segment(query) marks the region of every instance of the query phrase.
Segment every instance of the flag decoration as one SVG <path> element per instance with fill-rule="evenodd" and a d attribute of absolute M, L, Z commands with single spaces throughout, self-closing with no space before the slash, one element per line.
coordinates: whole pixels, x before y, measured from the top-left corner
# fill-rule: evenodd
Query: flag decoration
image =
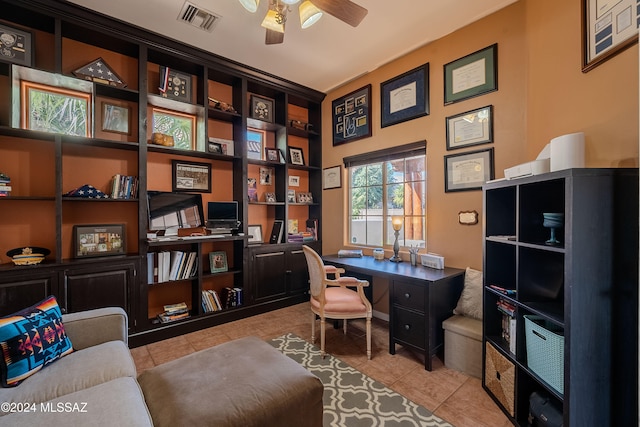
<path fill-rule="evenodd" d="M 68 192 L 63 195 L 69 197 L 89 198 L 96 199 L 110 199 L 109 195 L 106 194 L 92 186 L 88 184 L 82 186 Z"/>
<path fill-rule="evenodd" d="M 127 85 L 109 66 L 102 58 L 98 58 L 90 63 L 73 71 L 73 74 L 78 77 L 84 78 L 86 80 L 122 88 L 126 87 Z"/>

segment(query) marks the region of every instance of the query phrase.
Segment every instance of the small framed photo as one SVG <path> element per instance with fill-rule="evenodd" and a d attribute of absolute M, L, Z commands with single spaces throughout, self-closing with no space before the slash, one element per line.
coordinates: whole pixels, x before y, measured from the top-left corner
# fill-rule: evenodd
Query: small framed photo
<path fill-rule="evenodd" d="M 429 62 L 423 65 L 384 82 L 380 84 L 381 92 L 381 105 L 382 109 L 381 118 L 381 127 L 385 127 L 424 116 L 429 114 Z"/>
<path fill-rule="evenodd" d="M 214 142 L 209 142 L 208 145 L 208 149 L 209 153 L 216 154 L 220 154 L 220 155 L 224 154 L 222 144 Z"/>
<path fill-rule="evenodd" d="M 273 181 L 274 169 L 269 167 L 260 167 L 259 171 L 260 177 L 260 184 L 263 185 L 273 185 Z"/>
<path fill-rule="evenodd" d="M 102 257 L 105 256 L 126 255 L 125 224 L 98 224 L 96 225 L 73 225 L 73 231 L 74 253 L 74 258 Z"/>
<path fill-rule="evenodd" d="M 341 165 L 336 166 L 323 169 L 323 189 L 332 189 L 341 187 Z"/>
<path fill-rule="evenodd" d="M 265 157 L 267 161 L 279 163 L 280 161 L 280 151 L 276 148 L 265 147 Z"/>
<path fill-rule="evenodd" d="M 287 202 L 290 203 L 296 203 L 296 194 L 295 190 L 288 190 L 287 193 Z"/>
<path fill-rule="evenodd" d="M 130 108 L 127 106 L 117 105 L 107 102 L 102 102 L 102 131 L 130 135 Z"/>
<path fill-rule="evenodd" d="M 298 193 L 297 194 L 297 202 L 301 204 L 309 204 L 313 203 L 313 200 L 312 193 L 308 192 L 300 192 Z"/>
<path fill-rule="evenodd" d="M 216 251 L 214 252 L 210 252 L 209 255 L 210 269 L 211 273 L 215 273 L 226 272 L 228 271 L 228 267 L 227 256 L 225 251 Z"/>
<path fill-rule="evenodd" d="M 445 156 L 445 192 L 480 190 L 487 181 L 494 179 L 494 148 Z"/>
<path fill-rule="evenodd" d="M 265 202 L 270 203 L 275 203 L 276 201 L 276 197 L 275 193 L 271 192 L 266 192 L 265 195 Z"/>
<path fill-rule="evenodd" d="M 266 133 L 265 131 L 249 128 L 251 129 L 247 129 L 247 158 L 255 160 L 263 160 L 263 147 L 265 143 L 266 139 Z"/>
<path fill-rule="evenodd" d="M 263 97 L 256 95 L 251 95 L 250 100 L 250 104 L 251 108 L 250 113 L 251 118 L 271 123 L 273 123 L 274 119 L 274 101 L 271 99 Z"/>
<path fill-rule="evenodd" d="M 248 242 L 250 244 L 263 243 L 262 225 L 248 225 L 248 237 L 249 235 Z"/>
<path fill-rule="evenodd" d="M 482 108 L 469 111 L 446 118 L 446 144 L 447 150 L 451 150 L 465 147 L 493 142 L 493 107 L 490 105 Z"/>
<path fill-rule="evenodd" d="M 495 44 L 444 65 L 444 104 L 447 105 L 484 94 L 490 92 L 498 90 L 497 77 L 497 44 Z"/>
<path fill-rule="evenodd" d="M 290 163 L 296 165 L 304 165 L 305 163 L 304 164 L 303 150 L 299 148 L 293 147 L 289 147 L 289 153 Z"/>
<path fill-rule="evenodd" d="M 177 192 L 198 192 L 211 193 L 211 163 L 207 163 L 191 162 L 179 160 L 172 160 L 172 191 Z"/>
<path fill-rule="evenodd" d="M 24 30 L 20 30 L 4 24 L 0 26 L 0 60 L 25 66 L 32 67 L 34 53 L 32 33 Z"/>
<path fill-rule="evenodd" d="M 208 151 L 211 153 L 217 153 L 218 147 L 219 146 L 221 150 L 221 154 L 230 156 L 234 156 L 234 141 L 220 138 L 209 137 Z"/>
<path fill-rule="evenodd" d="M 299 187 L 300 185 L 300 177 L 295 175 L 290 175 L 288 178 L 288 186 L 293 187 Z"/>

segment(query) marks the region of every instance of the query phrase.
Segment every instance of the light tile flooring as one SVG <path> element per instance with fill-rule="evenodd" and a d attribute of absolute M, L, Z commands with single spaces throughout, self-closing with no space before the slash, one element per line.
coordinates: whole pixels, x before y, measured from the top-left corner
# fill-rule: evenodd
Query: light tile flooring
<path fill-rule="evenodd" d="M 512 425 L 482 388 L 480 380 L 446 368 L 436 356 L 433 361 L 433 371 L 424 370 L 424 359 L 420 354 L 398 345 L 394 356 L 388 353 L 388 323 L 374 318 L 372 325 L 372 358 L 369 362 L 366 357 L 366 343 L 363 320 L 350 320 L 347 335 L 343 335 L 342 328 L 334 329 L 332 324 L 327 324 L 325 350 L 369 376 L 433 412 L 456 427 L 503 427 Z M 296 305 L 143 346 L 131 350 L 138 372 L 200 350 L 235 339 L 252 335 L 268 340 L 290 332 L 310 341 L 311 333 L 311 313 L 307 302 Z M 319 320 L 316 324 L 316 344 L 319 345 Z"/>

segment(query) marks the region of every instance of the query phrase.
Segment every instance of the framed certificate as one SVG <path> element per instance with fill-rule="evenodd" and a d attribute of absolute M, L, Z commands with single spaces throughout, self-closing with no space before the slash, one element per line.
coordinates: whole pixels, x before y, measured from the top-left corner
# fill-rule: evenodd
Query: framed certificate
<path fill-rule="evenodd" d="M 483 184 L 494 178 L 494 148 L 481 150 L 459 154 L 445 156 L 445 192 L 480 190 Z"/>
<path fill-rule="evenodd" d="M 493 142 L 493 106 L 489 105 L 481 108 L 469 111 L 452 116 L 446 118 L 446 146 L 447 150 L 451 150 L 465 147 Z"/>
<path fill-rule="evenodd" d="M 444 65 L 444 104 L 447 105 L 497 90 L 497 44 L 495 44 L 470 54 L 464 57 Z"/>
<path fill-rule="evenodd" d="M 394 78 L 381 83 L 381 127 L 385 127 L 427 115 L 429 114 L 429 63 L 423 65 Z"/>

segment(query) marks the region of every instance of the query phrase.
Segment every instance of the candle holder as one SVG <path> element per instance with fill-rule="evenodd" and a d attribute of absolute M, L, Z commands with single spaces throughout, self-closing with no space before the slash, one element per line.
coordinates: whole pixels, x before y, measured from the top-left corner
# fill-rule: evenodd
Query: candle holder
<path fill-rule="evenodd" d="M 398 263 L 403 261 L 399 256 L 399 242 L 398 240 L 399 236 L 399 232 L 402 227 L 402 217 L 392 217 L 392 226 L 394 230 L 395 239 L 393 247 L 394 254 L 389 260 L 389 261 Z"/>

